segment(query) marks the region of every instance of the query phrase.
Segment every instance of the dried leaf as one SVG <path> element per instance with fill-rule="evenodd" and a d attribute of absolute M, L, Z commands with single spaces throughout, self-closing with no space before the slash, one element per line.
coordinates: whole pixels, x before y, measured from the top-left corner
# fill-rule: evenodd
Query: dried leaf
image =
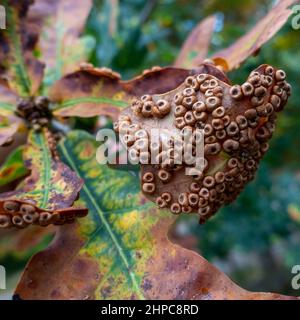
<path fill-rule="evenodd" d="M 92 5 L 92 0 L 81 1 L 77 0 L 36 0 L 33 6 L 31 7 L 28 15 L 31 22 L 37 25 L 41 33 L 40 38 L 39 45 L 41 52 L 42 60 L 47 63 L 46 76 L 47 80 L 47 84 L 59 79 L 63 75 L 72 71 L 81 61 L 86 61 L 94 45 L 93 41 L 88 37 L 79 38 L 84 26 Z"/>
<path fill-rule="evenodd" d="M 13 115 L 16 108 L 17 99 L 18 99 L 17 95 L 11 90 L 6 82 L 0 80 L 0 116 L 6 117 L 11 116 Z"/>
<path fill-rule="evenodd" d="M 187 76 L 197 73 L 206 72 L 212 68 L 208 65 L 204 65 L 199 68 L 192 70 L 173 68 L 156 68 L 152 70 L 145 71 L 142 75 L 129 81 L 123 81 L 119 79 L 119 75 L 106 68 L 101 68 L 85 67 L 81 70 L 68 75 L 56 82 L 50 91 L 50 97 L 52 101 L 56 103 L 54 114 L 57 116 L 66 117 L 78 116 L 79 117 L 91 117 L 101 115 L 107 115 L 116 120 L 120 112 L 120 108 L 128 106 L 129 101 L 136 96 L 141 96 L 145 94 L 157 94 L 167 92 L 175 88 L 181 84 Z M 214 75 L 220 78 L 225 82 L 229 81 L 224 73 L 214 68 Z"/>
<path fill-rule="evenodd" d="M 112 0 L 110 1 L 109 20 L 109 34 L 112 38 L 116 36 L 118 22 L 119 4 L 119 0 Z"/>
<path fill-rule="evenodd" d="M 292 220 L 297 222 L 300 223 L 300 209 L 297 205 L 293 204 L 290 204 L 288 207 L 288 212 L 289 216 Z"/>
<path fill-rule="evenodd" d="M 293 4 L 297 2 L 296 0 L 283 0 L 278 2 L 263 19 L 256 24 L 252 30 L 243 36 L 239 39 L 233 44 L 229 47 L 220 51 L 213 55 L 213 58 L 222 58 L 226 60 L 230 71 L 231 70 L 239 67 L 241 63 L 245 61 L 249 57 L 254 54 L 269 40 L 277 33 L 286 22 L 289 16 L 294 12 L 288 8 Z"/>
<path fill-rule="evenodd" d="M 33 52 L 37 39 L 37 35 L 26 20 L 26 13 L 31 1 L 26 1 L 22 3 L 10 0 L 5 0 L 4 5 L 6 9 L 7 25 L 6 29 L 0 31 L 0 40 L 1 46 L 0 50 L 1 66 L 4 70 L 4 74 L 9 81 L 11 88 L 21 96 L 27 96 L 35 94 L 39 90 L 43 77 L 44 65 L 33 56 Z"/>
<path fill-rule="evenodd" d="M 192 68 L 199 66 L 203 61 L 207 57 L 212 35 L 213 33 L 216 20 L 216 16 L 209 16 L 197 25 L 192 31 L 189 35 L 184 44 L 175 63 L 175 67 Z"/>
<path fill-rule="evenodd" d="M 0 146 L 11 143 L 13 137 L 18 130 L 22 121 L 13 115 L 16 108 L 17 99 L 17 95 L 10 89 L 6 81 L 0 79 Z"/>
<path fill-rule="evenodd" d="M 129 141 L 127 146 L 129 155 L 137 155 L 137 162 L 143 163 L 141 177 L 142 189 L 148 199 L 157 203 L 160 208 L 167 208 L 176 214 L 191 213 L 199 214 L 200 223 L 204 223 L 217 212 L 219 208 L 234 201 L 247 184 L 252 181 L 262 159 L 269 147 L 268 143 L 275 129 L 275 122 L 278 113 L 282 111 L 287 102 L 291 92 L 291 87 L 285 80 L 286 76 L 284 72 L 267 65 L 263 65 L 252 71 L 244 84 L 232 86 L 208 74 L 202 74 L 190 77 L 176 89 L 164 94 L 149 96 L 147 102 L 136 100 L 131 107 L 124 110 L 115 128 L 121 133 L 121 141 Z M 191 129 L 189 145 L 196 157 L 192 157 L 192 151 L 188 152 L 187 142 L 183 143 L 182 130 Z M 162 129 L 155 134 L 162 145 L 157 148 L 151 148 L 153 129 Z M 142 155 L 147 156 L 161 158 L 160 162 L 155 165 L 147 161 L 142 162 Z M 166 114 L 159 114 L 159 104 L 160 100 L 169 107 Z M 174 140 L 167 144 L 173 138 L 176 133 L 182 143 L 182 151 L 176 146 Z M 207 163 L 204 168 L 196 161 L 203 157 Z M 146 130 L 145 134 L 141 138 L 136 134 L 139 129 Z M 169 193 L 170 198 L 167 202 L 163 198 L 163 193 Z M 168 163 L 162 158 L 171 152 Z M 144 109 L 147 104 L 150 109 L 151 115 Z M 204 129 L 198 132 L 198 140 L 196 140 L 196 129 Z M 144 181 L 144 175 L 150 177 L 150 181 Z M 194 170 L 189 174 L 187 170 Z"/>
<path fill-rule="evenodd" d="M 78 223 L 60 228 L 55 240 L 49 248 L 35 255 L 29 263 L 14 293 L 18 299 L 207 299 L 297 299 L 274 294 L 249 292 L 237 286 L 226 276 L 197 254 L 172 243 L 167 238 L 168 231 L 175 218 L 166 212 L 157 210 L 144 200 L 139 191 L 138 179 L 129 173 L 113 170 L 96 162 L 97 145 L 93 137 L 83 132 L 72 132 L 60 146 L 60 151 L 67 162 L 85 182 L 80 199 L 90 208 L 90 215 Z"/>
<path fill-rule="evenodd" d="M 214 58 L 212 59 L 215 65 L 223 68 L 221 69 L 226 72 L 230 71 L 229 70 L 229 67 L 227 61 L 224 59 L 220 57 L 216 57 L 218 58 Z"/>
<path fill-rule="evenodd" d="M 20 121 L 19 121 L 15 118 L 13 118 L 13 119 L 0 116 L 0 146 L 3 146 L 9 144 L 13 141 L 13 137 L 16 133 L 17 132 L 20 125 Z"/>
<path fill-rule="evenodd" d="M 4 0 L 2 4 L 5 8 L 6 16 L 6 23 L 9 15 L 8 16 L 7 12 L 9 8 L 10 10 L 9 14 L 17 17 L 17 22 L 24 24 L 26 15 L 28 11 L 29 6 L 32 4 L 33 0 L 18 1 L 8 0 Z M 37 39 L 37 34 L 27 33 L 27 30 L 23 30 L 23 36 L 27 36 L 21 39 L 26 40 L 22 44 L 22 49 L 28 50 L 28 51 L 33 49 L 36 43 Z M 8 52 L 7 36 L 1 29 L 1 36 L 0 56 L 1 60 L 5 58 Z M 28 41 L 30 36 L 31 41 Z M 7 27 L 7 22 L 5 26 Z M 7 31 L 7 29 L 2 29 Z"/>
<path fill-rule="evenodd" d="M 11 230 L 1 230 L 0 239 L 0 259 L 1 263 L 5 264 L 5 260 L 7 259 L 15 261 L 18 265 L 22 262 L 26 262 L 30 259 L 32 255 L 44 249 L 49 244 L 55 233 L 57 227 L 51 226 L 47 228 L 41 228 L 37 226 L 32 226 L 32 228 L 28 228 L 21 230 L 9 229 Z"/>
<path fill-rule="evenodd" d="M 38 213 L 45 212 L 53 213 L 45 223 L 45 224 L 65 222 L 63 217 L 68 217 L 71 223 L 76 216 L 83 216 L 87 214 L 87 210 L 79 208 L 70 208 L 76 199 L 82 186 L 82 182 L 75 173 L 59 160 L 54 149 L 54 140 L 50 133 L 45 129 L 41 133 L 31 131 L 28 140 L 28 144 L 24 152 L 24 159 L 27 169 L 31 171 L 31 175 L 14 191 L 5 193 L 0 195 L 0 213 L 8 218 L 12 218 L 10 212 L 5 209 L 5 204 L 10 201 L 14 202 L 16 207 L 15 214 L 27 214 L 20 209 L 21 204 L 26 204 L 34 207 L 34 211 Z M 23 221 L 18 221 L 21 227 L 27 226 Z M 3 227 L 10 227 L 12 224 L 3 223 Z M 38 221 L 41 225 L 43 221 Z M 17 222 L 13 224 L 18 226 Z M 36 218 L 41 218 L 37 215 Z"/>
<path fill-rule="evenodd" d="M 20 178 L 25 176 L 28 172 L 27 168 L 25 166 L 23 159 L 23 149 L 25 149 L 21 146 L 15 149 L 7 158 L 0 168 L 0 186 L 4 186 Z"/>

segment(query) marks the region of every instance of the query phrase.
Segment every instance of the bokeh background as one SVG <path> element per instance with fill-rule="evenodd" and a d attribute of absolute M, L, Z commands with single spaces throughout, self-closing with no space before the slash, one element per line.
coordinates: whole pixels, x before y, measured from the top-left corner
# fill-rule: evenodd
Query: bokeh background
<path fill-rule="evenodd" d="M 197 219 L 192 217 L 184 217 L 179 220 L 170 236 L 185 247 L 196 250 L 232 278 L 236 283 L 249 290 L 278 292 L 283 294 L 300 295 L 291 286 L 291 270 L 293 266 L 300 263 L 300 112 L 300 47 L 299 42 L 300 30 L 293 30 L 290 19 L 282 30 L 260 50 L 259 54 L 251 58 L 237 70 L 228 74 L 232 81 L 238 83 L 244 82 L 250 72 L 260 64 L 267 63 L 284 69 L 293 88 L 293 94 L 285 111 L 281 114 L 269 153 L 265 157 L 254 181 L 250 183 L 235 203 L 223 209 L 212 219 L 202 226 L 198 225 Z M 233 43 L 263 17 L 275 2 L 267 0 L 228 1 L 216 0 L 205 1 L 197 0 L 95 0 L 85 31 L 88 42 L 92 49 L 91 62 L 98 66 L 105 66 L 119 72 L 124 79 L 128 79 L 153 66 L 166 66 L 172 64 L 189 32 L 205 17 L 211 14 L 217 14 L 217 20 L 210 50 L 210 54 Z M 9 252 L 6 241 L 0 241 L 1 262 L 9 269 L 9 286 L 13 288 L 21 271 L 32 254 L 49 244 L 52 236 L 48 236 L 24 252 Z M 108 119 L 101 119 L 97 125 L 112 126 Z M 83 121 L 77 125 L 90 129 L 90 122 Z"/>

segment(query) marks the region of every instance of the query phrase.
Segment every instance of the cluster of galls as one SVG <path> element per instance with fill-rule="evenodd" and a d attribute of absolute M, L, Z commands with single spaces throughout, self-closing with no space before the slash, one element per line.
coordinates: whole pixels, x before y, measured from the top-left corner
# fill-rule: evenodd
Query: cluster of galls
<path fill-rule="evenodd" d="M 159 119 L 155 121 L 147 119 L 156 104 L 152 101 L 157 99 L 155 95 L 153 99 L 146 95 L 140 100 L 135 100 L 131 109 L 127 109 L 116 126 L 117 130 L 127 130 L 127 134 L 123 136 L 125 142 L 129 149 L 129 155 L 135 157 L 142 164 L 148 162 L 142 162 L 143 158 L 149 159 L 153 150 L 150 142 L 149 149 L 146 153 L 141 155 L 139 151 L 144 147 L 144 141 L 149 135 L 147 130 L 159 125 L 160 120 L 166 128 L 173 126 L 174 130 L 181 130 L 183 135 L 187 128 L 191 130 L 203 129 L 204 137 L 204 169 L 193 176 L 186 176 L 185 171 L 187 167 L 193 168 L 194 164 L 186 164 L 178 165 L 174 163 L 154 165 L 142 165 L 142 190 L 149 199 L 156 202 L 160 208 L 170 208 L 171 212 L 175 214 L 197 212 L 200 217 L 200 223 L 204 222 L 211 216 L 223 205 L 234 201 L 246 184 L 254 178 L 259 162 L 269 147 L 267 141 L 271 138 L 275 128 L 276 113 L 282 110 L 291 93 L 291 87 L 285 80 L 286 76 L 284 71 L 275 69 L 267 65 L 263 65 L 251 73 L 246 82 L 241 85 L 232 86 L 209 74 L 200 74 L 193 76 L 189 76 L 181 86 L 174 90 L 174 94 L 166 93 L 164 98 L 162 94 L 159 99 L 171 108 L 170 114 L 166 117 L 169 121 Z M 197 139 L 193 138 L 191 142 L 194 151 L 197 145 Z M 168 153 L 175 153 L 171 143 Z M 148 105 L 152 102 L 148 113 Z M 153 110 L 150 116 L 155 116 Z M 155 148 L 162 148 L 159 144 Z"/>
<path fill-rule="evenodd" d="M 164 99 L 160 99 L 156 102 L 154 102 L 151 95 L 144 95 L 139 99 L 135 99 L 132 103 L 132 109 L 135 115 L 140 116 L 147 118 L 153 117 L 158 118 L 162 118 L 168 114 L 170 113 L 171 107 L 170 103 L 166 100 Z"/>
<path fill-rule="evenodd" d="M 37 131 L 44 127 L 48 126 L 49 122 L 51 118 L 51 113 L 49 109 L 50 102 L 48 98 L 44 96 L 37 96 L 39 97 L 21 98 L 17 104 L 16 113 L 17 115 L 26 121 L 27 125 Z"/>
<path fill-rule="evenodd" d="M 8 200 L 0 203 L 1 210 L 0 219 L 0 228 L 8 228 L 12 227 L 23 228 L 27 227 L 30 225 L 35 224 L 33 225 L 47 226 L 51 224 L 62 225 L 60 224 L 70 223 L 74 222 L 75 218 L 75 214 L 67 215 L 59 212 L 55 212 L 43 211 L 33 205 L 33 204 L 21 202 L 17 200 Z"/>

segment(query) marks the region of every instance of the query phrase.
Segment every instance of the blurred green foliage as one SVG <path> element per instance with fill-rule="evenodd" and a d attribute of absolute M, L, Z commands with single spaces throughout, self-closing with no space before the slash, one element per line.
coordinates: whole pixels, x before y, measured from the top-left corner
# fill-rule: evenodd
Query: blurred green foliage
<path fill-rule="evenodd" d="M 299 169 L 300 149 L 300 111 L 298 103 L 300 95 L 300 47 L 298 43 L 300 31 L 293 30 L 289 21 L 281 31 L 268 44 L 264 46 L 256 57 L 252 57 L 237 70 L 229 74 L 232 81 L 238 83 L 244 81 L 250 72 L 260 64 L 267 63 L 284 69 L 288 75 L 288 81 L 293 85 L 293 93 L 285 112 L 280 115 L 276 132 L 272 141 L 270 150 L 261 167 L 254 182 L 249 185 L 236 202 L 220 211 L 213 219 L 203 226 L 199 226 L 193 218 L 182 218 L 178 225 L 184 236 L 192 235 L 197 238 L 198 248 L 205 257 L 219 266 L 240 284 L 249 289 L 277 291 L 297 295 L 290 285 L 291 269 L 294 264 L 300 264 L 300 222 L 289 208 L 300 208 L 300 173 Z M 91 60 L 95 65 L 109 67 L 121 73 L 124 78 L 130 78 L 155 65 L 163 66 L 172 64 L 189 32 L 207 15 L 216 14 L 218 18 L 210 50 L 211 54 L 231 44 L 248 30 L 266 14 L 273 2 L 266 0 L 262 1 L 250 0 L 246 1 L 230 0 L 225 1 L 177 0 L 121 0 L 105 1 L 95 0 L 95 4 L 87 25 L 86 33 L 95 37 L 97 45 Z"/>

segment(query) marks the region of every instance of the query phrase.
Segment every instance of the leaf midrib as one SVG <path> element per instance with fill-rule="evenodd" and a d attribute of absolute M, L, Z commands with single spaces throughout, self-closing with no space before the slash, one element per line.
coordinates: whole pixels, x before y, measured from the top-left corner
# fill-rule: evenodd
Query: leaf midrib
<path fill-rule="evenodd" d="M 13 54 L 16 61 L 16 65 L 12 67 L 15 68 L 16 75 L 16 77 L 19 72 L 20 80 L 22 81 L 23 89 L 24 89 L 26 94 L 29 95 L 31 90 L 31 84 L 30 79 L 27 73 L 24 61 L 22 52 L 20 34 L 17 32 L 15 23 L 11 23 L 8 31 L 13 44 L 13 48 L 10 48 L 11 53 Z M 8 4 L 8 1 L 6 0 L 5 3 L 7 9 L 7 13 L 8 17 L 11 21 L 14 21 L 13 17 L 15 14 Z"/>
<path fill-rule="evenodd" d="M 44 189 L 43 198 L 41 205 L 41 208 L 46 208 L 49 199 L 50 189 L 51 168 L 51 156 L 49 155 L 49 151 L 46 145 L 45 138 L 40 134 L 38 134 L 37 137 L 38 142 L 42 149 L 42 159 L 44 167 L 44 172 L 41 179 L 43 184 Z"/>
<path fill-rule="evenodd" d="M 88 188 L 86 184 L 84 184 L 82 189 L 85 193 L 94 207 L 108 233 L 111 238 L 114 245 L 115 246 L 120 257 L 125 266 L 133 285 L 137 295 L 141 300 L 145 300 L 145 298 L 139 287 L 134 273 L 130 270 L 130 266 L 128 262 L 127 258 L 123 251 L 124 251 L 117 239 L 105 217 L 103 212 L 95 200 L 92 194 L 92 191 Z M 64 144 L 61 144 L 60 147 L 63 153 L 69 164 L 80 178 L 83 179 L 73 160 L 69 155 L 67 150 Z"/>

